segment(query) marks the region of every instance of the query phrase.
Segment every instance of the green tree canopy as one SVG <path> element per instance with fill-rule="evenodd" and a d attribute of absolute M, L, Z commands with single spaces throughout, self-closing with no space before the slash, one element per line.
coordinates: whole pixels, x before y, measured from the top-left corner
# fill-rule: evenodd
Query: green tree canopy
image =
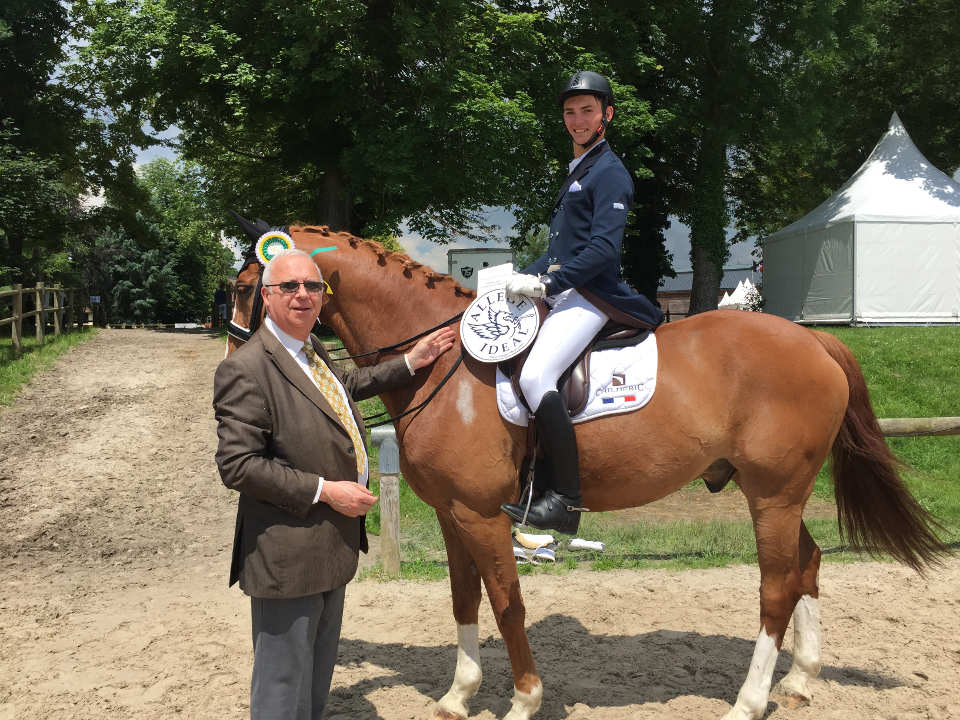
<path fill-rule="evenodd" d="M 807 52 L 805 65 L 783 87 L 791 105 L 803 109 L 795 113 L 765 113 L 763 124 L 734 151 L 732 193 L 736 201 L 740 237 L 755 235 L 761 240 L 814 209 L 854 173 L 885 130 L 893 110 L 898 112 L 915 142 L 933 164 L 949 173 L 960 165 L 960 125 L 957 121 L 957 109 L 960 105 L 960 58 L 954 49 L 960 30 L 960 5 L 946 0 L 874 0 L 839 7 L 833 40 Z"/>
<path fill-rule="evenodd" d="M 90 0 L 76 3 L 77 13 L 92 29 L 89 45 L 79 49 L 81 67 L 100 84 L 111 107 L 130 124 L 149 121 L 155 128 L 178 127 L 183 157 L 202 164 L 212 197 L 223 207 L 250 208 L 254 215 L 326 223 L 370 235 L 396 232 L 402 219 L 425 236 L 441 240 L 453 233 L 470 234 L 484 204 L 507 204 L 522 189 L 542 181 L 543 145 L 530 94 L 515 69 L 537 64 L 548 51 L 537 13 L 506 13 L 487 1 L 453 0 L 431 3 L 277 0 L 267 4 L 216 0 L 201 5 L 187 0 L 116 2 Z"/>

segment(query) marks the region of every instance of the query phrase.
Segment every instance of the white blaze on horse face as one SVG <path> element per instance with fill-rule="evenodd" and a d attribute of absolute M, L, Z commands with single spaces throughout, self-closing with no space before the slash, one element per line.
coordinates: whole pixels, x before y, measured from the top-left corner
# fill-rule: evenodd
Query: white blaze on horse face
<path fill-rule="evenodd" d="M 777 690 L 783 694 L 796 696 L 808 701 L 813 697 L 808 682 L 819 674 L 821 667 L 821 625 L 818 599 L 805 594 L 798 602 L 793 613 L 794 635 L 793 664 L 787 675 L 779 682 Z"/>
<path fill-rule="evenodd" d="M 473 400 L 473 391 L 471 382 L 466 379 L 462 379 L 459 384 L 458 388 L 457 403 L 457 409 L 465 425 L 471 425 L 476 416 L 476 413 Z"/>
<path fill-rule="evenodd" d="M 724 716 L 722 720 L 757 720 L 763 716 L 768 702 L 773 674 L 778 654 L 775 636 L 768 636 L 765 629 L 761 629 L 746 679 L 739 692 L 735 706 Z"/>
<path fill-rule="evenodd" d="M 540 708 L 542 701 L 542 683 L 538 680 L 536 685 L 529 693 L 521 691 L 515 688 L 511 709 L 503 720 L 529 720 Z"/>
<path fill-rule="evenodd" d="M 458 625 L 458 656 L 454 679 L 451 688 L 441 699 L 438 704 L 441 709 L 458 717 L 466 718 L 468 714 L 467 701 L 477 692 L 482 680 L 482 673 L 479 656 L 478 625 Z"/>

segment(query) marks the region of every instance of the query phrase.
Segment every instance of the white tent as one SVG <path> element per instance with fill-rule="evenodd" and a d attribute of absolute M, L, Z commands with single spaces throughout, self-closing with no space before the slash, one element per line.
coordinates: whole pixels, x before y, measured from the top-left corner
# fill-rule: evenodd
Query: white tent
<path fill-rule="evenodd" d="M 913 143 L 896 113 L 892 114 L 888 130 L 856 173 L 833 195 L 807 215 L 771 236 L 764 244 L 763 270 L 764 310 L 803 323 L 960 323 L 960 185 L 929 163 Z"/>

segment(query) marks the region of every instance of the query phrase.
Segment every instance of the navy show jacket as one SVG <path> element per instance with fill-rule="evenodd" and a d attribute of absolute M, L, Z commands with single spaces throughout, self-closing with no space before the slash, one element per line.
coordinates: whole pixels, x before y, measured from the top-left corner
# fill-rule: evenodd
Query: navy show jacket
<path fill-rule="evenodd" d="M 548 294 L 553 295 L 569 288 L 584 290 L 653 329 L 663 321 L 663 312 L 622 280 L 621 249 L 627 213 L 633 200 L 633 180 L 619 158 L 611 151 L 607 142 L 601 142 L 588 152 L 568 177 L 558 195 L 552 212 L 548 247 L 545 253 L 521 272 L 549 276 Z M 548 268 L 555 265 L 562 266 L 548 273 Z"/>

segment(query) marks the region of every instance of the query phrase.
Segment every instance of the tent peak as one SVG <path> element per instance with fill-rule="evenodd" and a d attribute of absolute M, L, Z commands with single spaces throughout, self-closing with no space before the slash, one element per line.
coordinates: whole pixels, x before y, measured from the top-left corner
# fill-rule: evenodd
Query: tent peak
<path fill-rule="evenodd" d="M 897 111 L 893 111 L 889 121 L 887 135 L 896 135 L 907 136 L 909 137 L 905 127 Z"/>
<path fill-rule="evenodd" d="M 838 190 L 808 214 L 774 234 L 789 233 L 823 227 L 829 223 L 883 218 L 886 223 L 897 218 L 929 222 L 957 222 L 960 217 L 960 184 L 932 165 L 915 145 L 897 113 L 892 112 L 889 127 L 860 167 Z"/>

